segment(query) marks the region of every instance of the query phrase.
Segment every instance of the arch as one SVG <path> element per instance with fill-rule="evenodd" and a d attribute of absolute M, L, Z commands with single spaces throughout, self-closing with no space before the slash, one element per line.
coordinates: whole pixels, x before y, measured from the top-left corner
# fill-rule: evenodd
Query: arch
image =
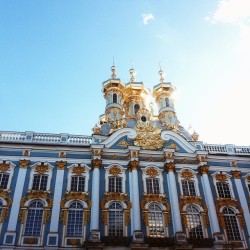
<path fill-rule="evenodd" d="M 138 104 L 134 104 L 134 114 L 135 114 L 139 111 L 140 107 L 140 105 Z"/>
<path fill-rule="evenodd" d="M 124 236 L 124 214 L 123 207 L 121 203 L 117 201 L 113 201 L 109 204 L 108 211 L 108 236 Z"/>

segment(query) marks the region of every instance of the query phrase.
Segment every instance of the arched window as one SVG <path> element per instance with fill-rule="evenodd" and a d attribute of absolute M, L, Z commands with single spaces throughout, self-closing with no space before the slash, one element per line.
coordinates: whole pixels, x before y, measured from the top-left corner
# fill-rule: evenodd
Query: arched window
<path fill-rule="evenodd" d="M 164 219 L 161 207 L 156 203 L 151 203 L 149 206 L 149 236 L 152 237 L 158 237 L 163 238 L 165 234 L 164 229 Z"/>
<path fill-rule="evenodd" d="M 113 103 L 117 103 L 117 94 L 115 94 L 117 93 L 113 94 Z"/>
<path fill-rule="evenodd" d="M 27 236 L 40 236 L 41 232 L 43 217 L 43 213 L 44 207 L 41 201 L 35 201 L 31 203 L 28 209 L 27 217 L 26 221 L 25 230 L 24 234 Z"/>
<path fill-rule="evenodd" d="M 195 182 L 191 180 L 181 180 L 182 188 L 183 192 L 183 196 L 196 196 L 195 186 Z"/>
<path fill-rule="evenodd" d="M 187 212 L 187 223 L 189 238 L 195 238 L 200 239 L 204 238 L 202 225 L 201 218 L 199 211 L 195 206 L 191 205 L 189 206 L 188 206 L 186 210 Z"/>
<path fill-rule="evenodd" d="M 121 204 L 117 202 L 113 202 L 109 207 L 108 220 L 108 235 L 111 236 L 123 236 L 124 232 L 123 226 L 124 228 L 124 223 L 123 208 Z"/>
<path fill-rule="evenodd" d="M 234 241 L 239 240 L 241 240 L 241 237 L 237 220 L 235 213 L 232 208 L 225 207 L 223 210 L 223 214 L 225 223 L 227 236 L 228 240 Z"/>
<path fill-rule="evenodd" d="M 111 192 L 118 192 L 122 193 L 122 177 L 111 176 L 110 178 L 109 176 L 109 182 L 108 191 Z"/>
<path fill-rule="evenodd" d="M 158 178 L 146 178 L 146 185 L 147 193 L 152 194 L 158 194 L 160 193 L 159 180 Z"/>
<path fill-rule="evenodd" d="M 73 202 L 69 207 L 68 217 L 67 224 L 66 235 L 69 236 L 82 236 L 83 232 L 83 205 L 79 202 Z"/>
<path fill-rule="evenodd" d="M 135 115 L 139 110 L 140 108 L 140 105 L 139 104 L 135 104 L 134 107 L 134 111 Z"/>

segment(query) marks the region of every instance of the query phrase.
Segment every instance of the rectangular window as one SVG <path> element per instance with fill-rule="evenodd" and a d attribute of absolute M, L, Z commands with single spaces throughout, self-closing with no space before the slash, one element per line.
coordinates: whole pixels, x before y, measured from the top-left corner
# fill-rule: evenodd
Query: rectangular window
<path fill-rule="evenodd" d="M 71 179 L 71 191 L 80 192 L 84 192 L 85 190 L 85 177 L 83 176 L 72 176 Z"/>
<path fill-rule="evenodd" d="M 109 177 L 109 186 L 108 191 L 111 192 L 118 192 L 122 193 L 122 178 L 120 177 Z"/>
<path fill-rule="evenodd" d="M 196 196 L 195 184 L 194 181 L 182 180 L 181 182 L 182 184 L 183 196 Z"/>
<path fill-rule="evenodd" d="M 231 198 L 231 195 L 229 185 L 228 183 L 218 182 L 216 184 L 219 197 L 222 198 Z"/>
<path fill-rule="evenodd" d="M 47 188 L 47 186 L 48 176 L 46 175 L 34 175 L 33 183 L 32 188 L 32 190 L 44 190 L 44 192 Z"/>
<path fill-rule="evenodd" d="M 152 194 L 159 194 L 160 192 L 159 183 L 159 179 L 155 178 L 148 178 L 147 177 L 146 182 L 147 193 Z"/>
<path fill-rule="evenodd" d="M 9 178 L 9 174 L 7 174 L 1 173 L 0 176 L 0 189 L 7 189 Z"/>

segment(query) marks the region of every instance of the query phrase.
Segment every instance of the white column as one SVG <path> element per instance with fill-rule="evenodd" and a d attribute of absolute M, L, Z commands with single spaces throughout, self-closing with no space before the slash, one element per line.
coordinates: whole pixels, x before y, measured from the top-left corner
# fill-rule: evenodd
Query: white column
<path fill-rule="evenodd" d="M 133 220 L 134 218 L 133 225 L 134 231 L 141 231 L 141 225 L 140 206 L 139 192 L 138 181 L 138 174 L 139 162 L 137 161 L 131 161 L 130 164 L 132 172 L 131 174 L 132 176 L 132 189 L 133 187 L 132 194 L 132 202 Z"/>
<path fill-rule="evenodd" d="M 171 207 L 171 211 L 173 220 L 173 224 L 174 234 L 178 233 L 179 232 L 183 232 L 180 213 L 178 196 L 176 184 L 176 180 L 174 172 L 175 168 L 175 164 L 170 162 L 166 164 L 166 169 L 168 172 L 168 183 L 170 199 Z"/>
<path fill-rule="evenodd" d="M 11 207 L 9 219 L 8 224 L 7 231 L 4 238 L 4 243 L 6 243 L 6 238 L 8 235 L 8 239 L 12 239 L 8 240 L 7 244 L 14 245 L 15 243 L 16 233 L 16 229 L 19 213 L 20 206 L 20 202 L 22 197 L 23 189 L 24 187 L 26 174 L 28 165 L 30 164 L 30 160 L 20 160 L 19 163 L 19 170 L 16 185 L 16 187 L 14 191 L 13 203 Z"/>
<path fill-rule="evenodd" d="M 57 170 L 55 186 L 54 193 L 53 204 L 51 218 L 50 228 L 50 232 L 58 232 L 58 228 L 60 212 L 60 204 L 62 195 L 62 191 L 64 179 L 64 167 L 65 167 L 67 163 L 62 161 L 60 162 L 56 162 L 57 164 Z"/>
<path fill-rule="evenodd" d="M 248 205 L 243 188 L 242 183 L 240 178 L 241 172 L 236 170 L 237 171 L 232 171 L 232 173 L 234 177 L 235 182 L 241 206 L 243 210 L 245 222 L 246 224 L 248 234 L 250 237 L 250 215 L 248 207 Z M 249 239 L 250 241 L 250 238 Z"/>
<path fill-rule="evenodd" d="M 100 183 L 100 172 L 99 168 L 101 167 L 101 160 L 97 159 L 94 159 L 92 163 L 93 170 L 92 183 L 92 189 L 91 198 L 92 202 L 91 211 L 91 219 L 90 230 L 99 230 L 99 195 L 100 189 L 99 191 Z"/>
<path fill-rule="evenodd" d="M 217 233 L 217 234 L 220 233 L 220 229 L 218 221 L 218 219 L 212 193 L 208 177 L 208 168 L 210 168 L 206 165 L 202 166 L 200 166 L 200 173 L 202 176 L 202 182 L 204 194 L 207 206 L 208 206 L 208 213 L 210 221 L 211 229 L 213 235 Z"/>
<path fill-rule="evenodd" d="M 129 172 L 129 180 L 130 196 L 130 200 L 133 205 L 133 191 L 132 174 L 133 173 Z M 133 221 L 134 223 L 133 211 L 132 206 L 130 210 L 131 216 L 131 235 L 133 234 L 134 228 Z"/>
<path fill-rule="evenodd" d="M 18 174 L 15 191 L 14 192 L 13 203 L 11 207 L 10 215 L 9 220 L 7 231 L 16 231 L 16 227 L 18 219 L 19 214 L 20 204 L 21 199 L 26 176 L 27 168 L 30 162 L 29 160 L 20 160 L 19 162 L 20 168 Z"/>

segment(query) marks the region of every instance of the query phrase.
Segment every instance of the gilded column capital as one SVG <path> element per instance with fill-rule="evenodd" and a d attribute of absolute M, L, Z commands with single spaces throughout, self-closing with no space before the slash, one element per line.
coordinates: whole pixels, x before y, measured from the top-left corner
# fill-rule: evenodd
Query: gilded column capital
<path fill-rule="evenodd" d="M 207 165 L 203 165 L 199 167 L 199 171 L 200 175 L 207 174 L 208 174 L 209 166 Z"/>
<path fill-rule="evenodd" d="M 30 160 L 24 160 L 26 159 L 22 160 L 19 160 L 20 169 L 21 168 L 27 168 L 30 163 Z"/>
<path fill-rule="evenodd" d="M 129 164 L 131 170 L 138 170 L 139 168 L 139 161 L 133 160 L 135 161 L 130 161 Z"/>
<path fill-rule="evenodd" d="M 102 160 L 98 159 L 93 159 L 92 162 L 92 167 L 93 169 L 97 168 L 100 169 L 101 167 Z"/>
<path fill-rule="evenodd" d="M 56 161 L 57 169 L 60 170 L 64 170 L 65 166 L 67 165 L 67 161 Z"/>
<path fill-rule="evenodd" d="M 231 171 L 231 172 L 234 177 L 234 179 L 240 179 L 241 177 L 241 171 L 235 170 L 233 171 Z"/>
<path fill-rule="evenodd" d="M 175 166 L 177 165 L 173 162 L 167 162 L 169 163 L 165 163 L 165 170 L 168 172 L 174 172 L 175 170 Z"/>

